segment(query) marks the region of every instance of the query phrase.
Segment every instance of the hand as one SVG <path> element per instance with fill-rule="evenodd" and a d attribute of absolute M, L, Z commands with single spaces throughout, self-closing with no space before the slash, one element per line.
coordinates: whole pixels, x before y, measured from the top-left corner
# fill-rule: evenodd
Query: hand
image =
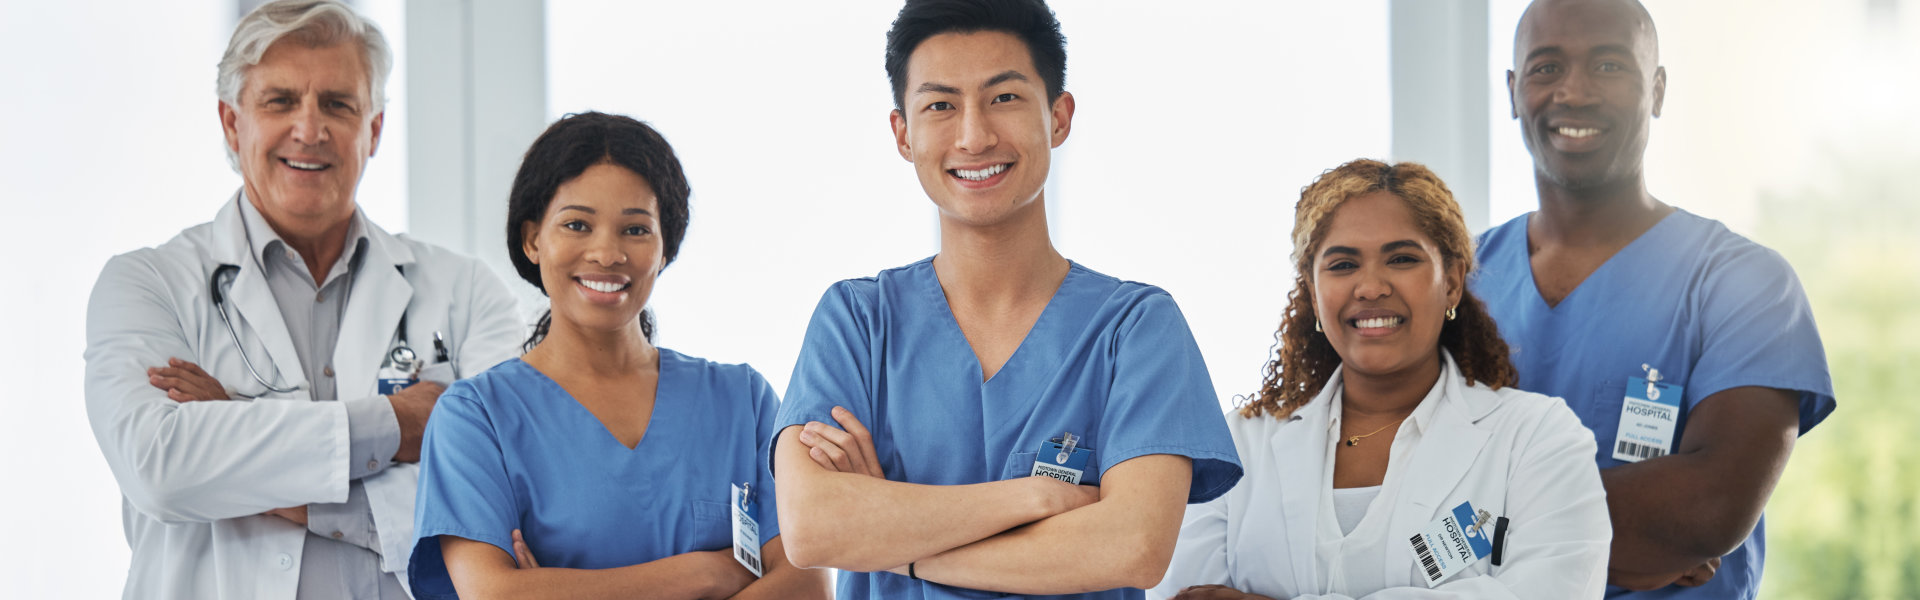
<path fill-rule="evenodd" d="M 1041 480 L 1047 495 L 1050 515 L 1062 514 L 1097 502 L 1101 499 L 1100 487 L 1089 485 L 1076 485 L 1045 476 L 1033 476 L 1033 478 Z"/>
<path fill-rule="evenodd" d="M 733 557 L 731 545 L 727 549 L 698 553 L 715 562 L 709 573 L 712 577 L 707 598 L 727 598 L 738 594 L 757 579 L 750 571 Z"/>
<path fill-rule="evenodd" d="M 156 367 L 147 369 L 150 385 L 167 392 L 169 399 L 179 402 L 214 400 L 230 400 L 229 396 L 219 381 L 208 374 L 195 363 L 176 358 L 170 358 L 167 367 Z"/>
<path fill-rule="evenodd" d="M 392 405 L 400 433 L 400 444 L 393 458 L 394 462 L 410 463 L 418 461 L 424 427 L 438 398 L 445 390 L 445 386 L 431 381 L 418 381 L 387 397 Z"/>
<path fill-rule="evenodd" d="M 515 528 L 512 532 L 513 557 L 518 569 L 532 569 L 540 567 L 523 539 L 521 530 Z"/>
<path fill-rule="evenodd" d="M 1243 592 L 1223 585 L 1201 585 L 1185 588 L 1170 600 L 1273 600 L 1272 598 Z"/>
<path fill-rule="evenodd" d="M 809 455 L 814 461 L 830 471 L 859 474 L 885 479 L 869 432 L 850 411 L 837 406 L 832 409 L 832 415 L 840 427 L 817 422 L 808 422 L 799 435 L 799 440 L 810 448 Z"/>
<path fill-rule="evenodd" d="M 305 505 L 293 507 L 273 509 L 261 514 L 282 518 L 302 526 L 308 525 L 308 511 Z"/>
<path fill-rule="evenodd" d="M 1718 566 L 1723 562 L 1721 558 L 1717 557 L 1689 570 L 1672 584 L 1684 587 L 1696 587 L 1707 583 L 1715 576 Z"/>

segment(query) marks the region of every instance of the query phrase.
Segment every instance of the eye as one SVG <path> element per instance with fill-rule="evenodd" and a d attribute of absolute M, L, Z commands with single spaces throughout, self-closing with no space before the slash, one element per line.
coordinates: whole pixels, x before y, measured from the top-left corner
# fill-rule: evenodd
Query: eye
<path fill-rule="evenodd" d="M 650 228 L 642 225 L 628 226 L 624 231 L 624 234 L 636 236 L 643 235 L 647 235 L 651 233 Z"/>
<path fill-rule="evenodd" d="M 350 112 L 354 112 L 354 106 L 344 101 L 337 100 L 329 102 L 329 107 L 338 110 Z"/>
<path fill-rule="evenodd" d="M 1597 66 L 1597 70 L 1604 72 L 1620 72 L 1626 70 L 1625 66 L 1616 62 L 1609 61 L 1601 63 Z"/>
<path fill-rule="evenodd" d="M 1010 93 L 1004 93 L 994 97 L 992 102 L 997 103 L 1010 102 L 1019 98 L 1016 94 Z"/>
<path fill-rule="evenodd" d="M 570 231 L 581 232 L 589 232 L 591 229 L 585 222 L 578 220 L 563 222 L 560 226 Z"/>
<path fill-rule="evenodd" d="M 1415 256 L 1402 254 L 1393 256 L 1388 259 L 1388 264 L 1417 264 L 1422 262 L 1420 258 Z"/>
<path fill-rule="evenodd" d="M 952 110 L 953 106 L 951 103 L 944 101 L 939 101 L 931 104 L 927 107 L 927 110 L 934 111 L 943 111 Z"/>
<path fill-rule="evenodd" d="M 1351 260 L 1346 259 L 1342 259 L 1331 262 L 1326 265 L 1325 269 L 1329 271 L 1345 271 L 1355 269 L 1358 267 L 1357 263 Z"/>
<path fill-rule="evenodd" d="M 1560 73 L 1560 66 L 1556 63 L 1547 63 L 1536 66 L 1531 72 L 1532 74 L 1545 75 L 1555 75 Z"/>
<path fill-rule="evenodd" d="M 276 107 L 282 107 L 291 105 L 292 101 L 290 98 L 284 97 L 273 97 L 266 100 L 265 104 Z"/>

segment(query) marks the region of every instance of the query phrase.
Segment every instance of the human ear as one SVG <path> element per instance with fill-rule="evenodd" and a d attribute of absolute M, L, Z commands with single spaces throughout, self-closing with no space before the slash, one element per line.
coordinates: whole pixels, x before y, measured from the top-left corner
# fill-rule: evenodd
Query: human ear
<path fill-rule="evenodd" d="M 539 264 L 538 237 L 540 224 L 530 220 L 521 222 L 522 246 L 522 252 L 529 262 L 535 265 Z"/>
<path fill-rule="evenodd" d="M 1516 81 L 1515 73 L 1511 70 L 1506 70 L 1506 83 L 1508 91 L 1508 96 L 1510 108 L 1510 118 L 1518 119 L 1517 104 L 1518 104 L 1515 87 Z"/>
<path fill-rule="evenodd" d="M 907 136 L 907 125 L 906 118 L 901 110 L 895 109 L 889 113 L 890 126 L 896 141 L 897 150 L 903 159 L 912 162 L 912 151 Z"/>
<path fill-rule="evenodd" d="M 1051 146 L 1057 148 L 1067 139 L 1071 129 L 1071 123 L 1076 107 L 1075 100 L 1071 92 L 1063 92 L 1051 105 L 1052 128 L 1050 132 Z"/>
<path fill-rule="evenodd" d="M 1663 66 L 1657 67 L 1654 74 L 1653 89 L 1653 99 L 1652 116 L 1657 118 L 1660 117 L 1664 100 L 1664 94 L 1666 86 L 1666 74 Z"/>
<path fill-rule="evenodd" d="M 218 104 L 218 112 L 221 123 L 226 144 L 229 150 L 238 154 L 237 110 L 222 99 Z"/>

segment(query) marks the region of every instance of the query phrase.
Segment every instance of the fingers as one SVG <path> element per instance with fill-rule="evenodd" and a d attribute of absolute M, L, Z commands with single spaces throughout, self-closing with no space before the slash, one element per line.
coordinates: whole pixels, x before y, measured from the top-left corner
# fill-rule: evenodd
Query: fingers
<path fill-rule="evenodd" d="M 521 569 L 527 569 L 538 568 L 539 566 L 529 548 L 524 541 L 521 530 L 516 529 L 512 531 L 513 547 L 513 552 L 517 567 Z"/>
<path fill-rule="evenodd" d="M 846 473 L 857 473 L 847 453 L 840 447 L 824 437 L 802 430 L 801 440 L 810 447 L 809 456 L 830 470 Z"/>
<path fill-rule="evenodd" d="M 802 432 L 801 437 L 804 443 L 818 451 L 824 451 L 827 456 L 832 459 L 838 471 L 850 473 L 867 474 L 868 470 L 864 457 L 859 456 L 857 443 L 850 434 L 835 427 L 817 422 L 808 422 Z M 807 442 L 810 437 L 815 441 Z"/>
<path fill-rule="evenodd" d="M 865 474 L 880 478 L 886 478 L 881 470 L 871 433 L 852 412 L 842 407 L 836 406 L 831 410 L 835 420 L 845 432 L 853 438 L 855 444 L 849 449 L 857 454 L 860 463 L 866 465 Z"/>

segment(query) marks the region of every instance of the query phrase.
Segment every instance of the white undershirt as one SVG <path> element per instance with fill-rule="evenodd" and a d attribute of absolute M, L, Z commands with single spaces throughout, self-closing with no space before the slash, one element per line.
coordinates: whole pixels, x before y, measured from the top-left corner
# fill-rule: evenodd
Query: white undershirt
<path fill-rule="evenodd" d="M 1332 489 L 1332 496 L 1336 520 L 1343 535 L 1351 534 L 1365 516 L 1369 506 L 1381 490 L 1382 486 L 1377 485 L 1368 487 L 1340 489 Z"/>

